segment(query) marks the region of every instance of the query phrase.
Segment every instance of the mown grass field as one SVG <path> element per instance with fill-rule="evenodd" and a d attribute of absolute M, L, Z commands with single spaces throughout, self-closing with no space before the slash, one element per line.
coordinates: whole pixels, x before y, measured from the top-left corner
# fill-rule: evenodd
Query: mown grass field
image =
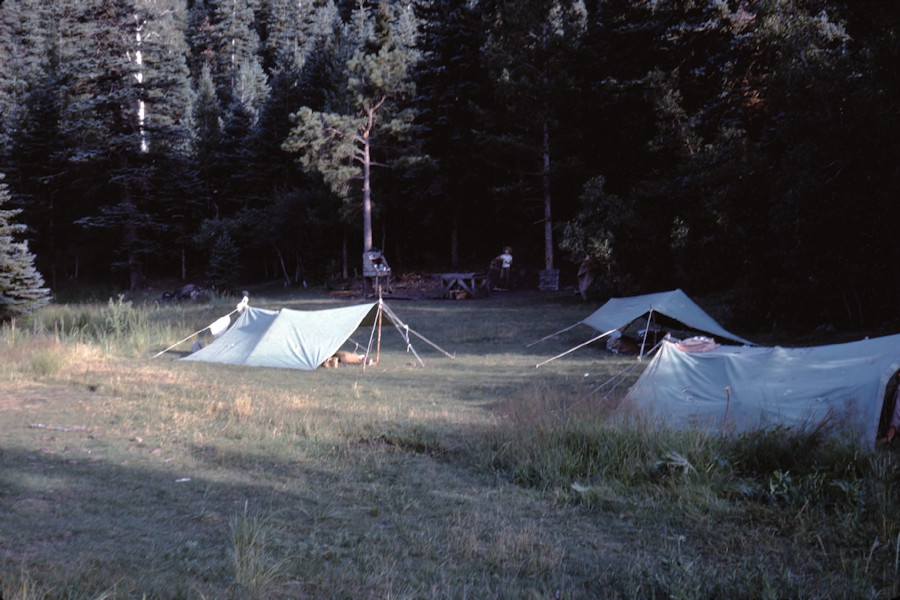
<path fill-rule="evenodd" d="M 811 432 L 755 434 L 736 439 L 613 425 L 606 417 L 627 381 L 610 394 L 592 391 L 615 374 L 638 375 L 634 360 L 586 348 L 536 369 L 535 364 L 590 337 L 577 329 L 527 349 L 525 344 L 586 317 L 593 308 L 569 296 L 496 296 L 482 301 L 388 301 L 401 320 L 457 357 L 451 360 L 413 337 L 413 344 L 427 366 L 421 369 L 394 330 L 384 328 L 379 365 L 308 372 L 181 362 L 189 342 L 151 361 L 148 357 L 233 309 L 232 298 L 191 305 L 134 304 L 120 299 L 105 304 L 50 306 L 30 322 L 0 331 L 0 595 L 10 599 L 493 598 L 894 598 L 900 591 L 900 478 L 894 451 L 870 453 Z M 255 306 L 314 309 L 348 303 L 311 294 L 302 298 L 254 299 Z M 364 344 L 370 332 L 361 330 L 353 339 Z"/>

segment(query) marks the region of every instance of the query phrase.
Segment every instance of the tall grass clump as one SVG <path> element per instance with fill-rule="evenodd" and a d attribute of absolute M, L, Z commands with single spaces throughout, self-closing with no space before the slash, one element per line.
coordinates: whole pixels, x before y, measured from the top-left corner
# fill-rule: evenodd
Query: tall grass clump
<path fill-rule="evenodd" d="M 44 343 L 36 344 L 37 347 L 29 353 L 27 362 L 29 371 L 41 377 L 50 377 L 55 376 L 61 373 L 67 364 L 66 349 L 54 340 L 50 340 L 44 339 Z"/>
<path fill-rule="evenodd" d="M 685 434 L 635 423 L 627 423 L 611 418 L 616 403 L 587 396 L 562 397 L 555 390 L 536 388 L 501 406 L 499 426 L 488 443 L 491 467 L 505 472 L 520 485 L 541 489 L 568 488 L 574 481 L 580 484 L 600 480 L 615 480 L 623 484 L 650 482 L 668 473 L 708 472 L 720 452 L 718 441 L 697 432 Z"/>
<path fill-rule="evenodd" d="M 701 430 L 669 430 L 636 421 L 610 420 L 608 407 L 592 405 L 590 399 L 562 398 L 556 391 L 544 389 L 524 394 L 501 408 L 499 425 L 485 444 L 488 464 L 521 486 L 545 490 L 562 490 L 572 499 L 591 498 L 584 493 L 598 482 L 674 492 L 676 497 L 704 492 L 726 500 L 752 502 L 765 507 L 779 506 L 779 514 L 792 517 L 801 511 L 825 517 L 842 514 L 846 522 L 873 510 L 884 516 L 872 521 L 883 524 L 869 534 L 883 537 L 900 528 L 900 477 L 892 453 L 871 453 L 833 434 L 828 424 L 808 428 L 760 430 L 729 437 Z"/>
<path fill-rule="evenodd" d="M 116 299 L 109 299 L 104 318 L 104 324 L 100 336 L 100 341 L 108 351 L 130 347 L 135 350 L 148 347 L 147 309 L 137 309 L 131 300 L 126 300 L 124 296 L 120 294 Z"/>
<path fill-rule="evenodd" d="M 822 426 L 796 430 L 776 429 L 749 432 L 730 441 L 726 447 L 729 463 L 735 477 L 757 482 L 764 501 L 798 508 L 813 500 L 818 508 L 838 508 L 842 505 L 860 505 L 868 502 L 865 497 L 869 492 L 866 481 L 873 476 L 878 457 L 862 451 L 859 447 L 828 434 L 827 429 Z"/>
<path fill-rule="evenodd" d="M 171 304 L 137 303 L 120 294 L 104 303 L 60 305 L 54 304 L 46 307 L 33 316 L 33 335 L 53 336 L 63 344 L 97 344 L 106 354 L 144 355 L 152 350 L 163 349 L 194 331 L 201 332 L 215 318 L 221 316 L 228 306 L 225 299 L 213 294 L 210 303 Z M 4 333 L 7 338 L 27 338 L 29 333 L 20 329 Z"/>
<path fill-rule="evenodd" d="M 43 335 L 32 335 L 25 331 L 16 329 L 9 325 L 0 328 L 0 363 L 3 371 L 16 372 L 47 377 L 57 375 L 64 369 L 67 363 L 66 349 L 55 338 Z"/>
<path fill-rule="evenodd" d="M 135 307 L 132 302 L 120 294 L 116 299 L 110 298 L 106 304 L 78 305 L 50 305 L 34 316 L 34 335 L 51 335 L 64 344 L 99 344 L 107 353 L 118 351 L 128 346 L 135 346 L 145 330 L 147 321 L 146 310 Z"/>
<path fill-rule="evenodd" d="M 230 539 L 234 573 L 235 597 L 251 599 L 276 596 L 278 586 L 286 580 L 283 571 L 284 561 L 275 559 L 272 555 L 270 535 L 273 523 L 266 517 L 249 511 L 248 504 L 245 503 L 243 512 L 230 520 Z"/>
<path fill-rule="evenodd" d="M 31 575 L 23 569 L 16 573 L 11 572 L 5 573 L 0 572 L 0 598 L 11 600 L 44 600 L 51 597 L 54 590 L 43 585 L 39 582 Z"/>
<path fill-rule="evenodd" d="M 51 335 L 64 344 L 81 344 L 90 343 L 96 340 L 97 324 L 102 321 L 102 305 L 65 305 L 53 304 L 44 308 L 34 316 L 34 330 L 35 334 Z"/>

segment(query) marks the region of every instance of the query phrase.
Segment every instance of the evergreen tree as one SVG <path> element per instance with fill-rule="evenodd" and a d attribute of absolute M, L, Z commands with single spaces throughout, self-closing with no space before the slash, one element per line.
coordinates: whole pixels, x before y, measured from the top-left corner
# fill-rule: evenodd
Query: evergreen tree
<path fill-rule="evenodd" d="M 26 241 L 16 241 L 17 236 L 24 231 L 25 225 L 13 223 L 13 219 L 22 211 L 2 208 L 11 198 L 2 174 L 0 174 L 0 321 L 5 321 L 28 314 L 49 303 L 50 299 L 49 289 L 44 286 L 44 280 L 34 265 L 34 256 L 29 252 Z"/>
<path fill-rule="evenodd" d="M 492 24 L 485 47 L 500 103 L 506 110 L 496 118 L 502 125 L 495 138 L 506 155 L 516 159 L 509 167 L 518 172 L 521 181 L 515 181 L 509 191 L 515 194 L 513 201 L 531 210 L 535 204 L 532 199 L 538 199 L 539 214 L 531 213 L 532 220 L 543 224 L 543 261 L 545 270 L 554 269 L 552 190 L 556 161 L 554 147 L 562 133 L 559 127 L 562 113 L 567 109 L 573 92 L 572 59 L 573 49 L 580 43 L 586 24 L 586 10 L 581 0 L 539 0 L 523 4 L 512 0 L 486 0 L 485 5 Z"/>
<path fill-rule="evenodd" d="M 380 164 L 373 155 L 379 136 L 396 135 L 408 129 L 413 113 L 403 109 L 400 102 L 414 90 L 408 77 L 410 54 L 398 44 L 393 34 L 391 21 L 385 18 L 386 8 L 383 4 L 377 30 L 374 23 L 370 25 L 368 12 L 361 4 L 349 26 L 347 40 L 350 44 L 360 43 L 346 64 L 348 82 L 344 97 L 337 96 L 330 101 L 331 111 L 317 111 L 304 106 L 293 116 L 296 126 L 282 146 L 286 151 L 299 153 L 300 164 L 320 172 L 333 191 L 349 201 L 353 182 L 358 181 L 360 185 L 358 192 L 361 197 L 363 229 L 363 250 L 373 249 L 371 180 L 372 168 Z"/>
<path fill-rule="evenodd" d="M 222 98 L 226 106 L 236 100 L 245 103 L 250 100 L 246 96 L 248 89 L 254 90 L 258 86 L 242 79 L 241 69 L 257 70 L 252 66 L 260 61 L 260 39 L 255 28 L 256 20 L 255 11 L 259 2 L 255 0 L 217 0 L 213 5 L 212 22 L 215 27 L 214 32 L 217 41 L 214 76 Z M 242 76 L 247 78 L 247 72 Z"/>
<path fill-rule="evenodd" d="M 8 152 L 16 132 L 26 119 L 29 108 L 28 99 L 40 85 L 47 68 L 48 48 L 52 41 L 52 25 L 51 12 L 47 2 L 40 0 L 23 0 L 22 2 L 8 3 L 0 9 L 0 91 L 0 147 Z"/>
<path fill-rule="evenodd" d="M 429 235 L 443 237 L 450 226 L 450 264 L 455 267 L 459 264 L 460 222 L 466 223 L 468 234 L 487 233 L 491 228 L 480 231 L 476 224 L 486 223 L 485 214 L 491 214 L 479 201 L 483 199 L 488 178 L 481 165 L 484 161 L 479 152 L 481 144 L 479 133 L 485 129 L 485 114 L 489 88 L 486 71 L 481 59 L 484 31 L 480 12 L 466 0 L 437 0 L 416 5 L 423 30 L 418 44 L 423 56 L 415 69 L 417 119 L 414 134 L 422 142 L 422 151 L 429 159 L 418 164 L 410 175 L 419 183 L 414 197 L 421 199 L 410 208 L 418 218 L 418 229 L 424 229 Z"/>
<path fill-rule="evenodd" d="M 188 139 L 192 99 L 187 77 L 187 67 L 180 49 L 184 47 L 178 14 L 183 8 L 182 0 L 122 0 L 112 3 L 91 0 L 70 8 L 62 21 L 67 28 L 61 35 L 61 66 L 67 79 L 65 109 L 62 115 L 62 132 L 70 146 L 70 160 L 82 167 L 77 187 L 84 195 L 97 195 L 104 200 L 97 213 L 78 220 L 83 227 L 113 231 L 122 258 L 114 264 L 128 273 L 129 289 L 138 289 L 143 284 L 147 259 L 158 255 L 167 226 L 162 220 L 165 204 L 154 191 L 154 180 L 158 181 L 154 156 L 155 152 L 184 153 L 189 149 Z"/>
<path fill-rule="evenodd" d="M 216 217 L 218 212 L 217 196 L 220 192 L 220 186 L 216 184 L 217 174 L 215 157 L 221 142 L 221 110 L 209 64 L 204 64 L 201 68 L 200 76 L 197 85 L 197 98 L 194 108 L 195 135 L 194 140 L 194 156 L 198 169 L 198 175 L 200 182 L 200 194 L 206 205 L 206 216 Z"/>
<path fill-rule="evenodd" d="M 233 215 L 246 206 L 255 204 L 265 192 L 259 188 L 258 169 L 263 163 L 253 142 L 257 135 L 260 114 L 268 100 L 270 92 L 268 77 L 261 64 L 261 42 L 256 30 L 256 10 L 259 4 L 254 0 L 220 0 L 214 4 L 213 18 L 214 34 L 217 40 L 216 52 L 210 63 L 212 76 L 216 85 L 221 114 L 218 144 L 215 149 L 215 169 L 211 174 L 215 180 L 214 185 L 222 192 L 217 200 L 217 207 L 227 215 Z"/>
<path fill-rule="evenodd" d="M 62 106 L 60 90 L 63 82 L 60 73 L 56 46 L 58 25 L 54 15 L 54 3 L 43 0 L 23 0 L 23 2 L 7 3 L 0 10 L 0 73 L 0 127 L 4 132 L 0 137 L 6 142 L 0 145 L 0 160 L 10 186 L 16 191 L 14 201 L 24 208 L 21 220 L 31 231 L 30 247 L 42 261 L 41 270 L 48 273 L 55 288 L 58 271 L 65 271 L 67 259 L 78 235 L 70 225 L 80 214 L 76 206 L 64 200 L 68 170 L 59 125 Z"/>

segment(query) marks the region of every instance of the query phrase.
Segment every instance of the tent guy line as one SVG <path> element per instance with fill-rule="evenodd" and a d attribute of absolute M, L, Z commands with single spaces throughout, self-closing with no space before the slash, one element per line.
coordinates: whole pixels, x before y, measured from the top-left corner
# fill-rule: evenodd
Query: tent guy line
<path fill-rule="evenodd" d="M 535 369 L 539 367 L 568 354 L 575 351 L 615 332 L 618 329 L 614 329 L 603 333 L 588 340 L 562 353 L 541 362 L 535 365 Z"/>
<path fill-rule="evenodd" d="M 178 346 L 182 343 L 192 338 L 209 329 L 216 338 L 227 329 L 230 324 L 230 317 L 237 312 L 241 312 L 248 307 L 249 297 L 245 294 L 243 298 L 236 308 L 226 315 L 218 319 L 208 326 L 201 329 L 182 339 L 159 352 L 151 357 L 151 360 Z"/>

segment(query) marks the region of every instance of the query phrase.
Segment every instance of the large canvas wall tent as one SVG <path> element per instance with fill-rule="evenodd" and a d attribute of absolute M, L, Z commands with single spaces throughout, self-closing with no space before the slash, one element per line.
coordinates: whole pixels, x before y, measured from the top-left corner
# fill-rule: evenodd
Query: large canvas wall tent
<path fill-rule="evenodd" d="M 239 315 L 235 322 L 208 345 L 186 356 L 181 360 L 224 363 L 237 365 L 314 370 L 337 352 L 361 326 L 371 325 L 368 343 L 363 350 L 365 359 L 377 360 L 380 349 L 382 323 L 392 325 L 403 339 L 407 350 L 413 354 L 420 365 L 424 367 L 424 362 L 413 347 L 411 336 L 415 336 L 449 357 L 454 357 L 410 328 L 379 298 L 377 302 L 320 310 L 296 310 L 284 308 L 276 311 L 248 306 L 238 308 Z"/>
<path fill-rule="evenodd" d="M 749 341 L 726 330 L 680 289 L 628 297 L 611 298 L 598 309 L 580 321 L 572 325 L 529 344 L 531 346 L 581 325 L 587 326 L 599 333 L 586 341 L 537 365 L 538 367 L 597 341 L 603 338 L 620 336 L 624 333 L 633 330 L 638 333 L 640 348 L 639 359 L 656 343 L 656 334 L 664 334 L 669 330 L 688 332 L 692 335 L 705 334 L 723 340 L 752 345 Z"/>

